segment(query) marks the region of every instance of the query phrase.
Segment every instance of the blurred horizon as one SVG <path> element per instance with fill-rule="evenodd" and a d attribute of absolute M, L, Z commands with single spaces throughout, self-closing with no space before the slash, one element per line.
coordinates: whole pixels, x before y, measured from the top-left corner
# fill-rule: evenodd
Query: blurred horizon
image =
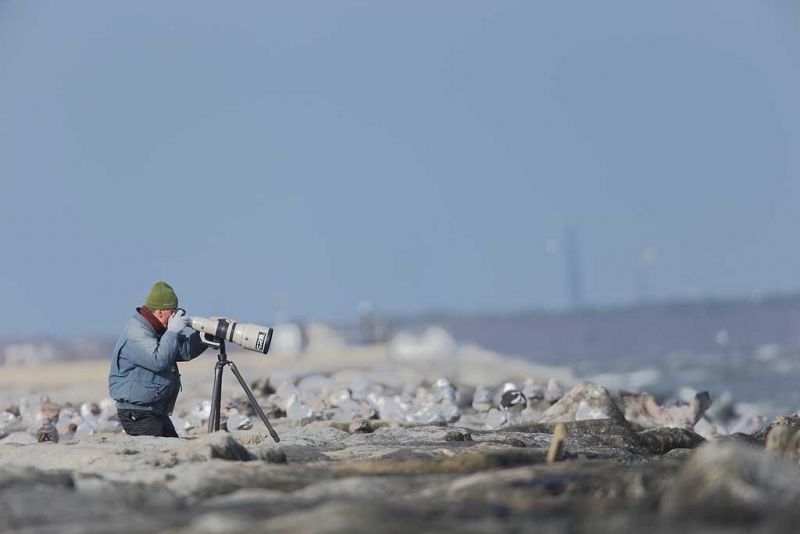
<path fill-rule="evenodd" d="M 0 2 L 0 216 L 2 248 L 0 338 L 114 336 L 158 279 L 171 283 L 188 312 L 266 323 L 275 317 L 353 323 L 366 302 L 382 317 L 420 317 L 435 312 L 458 315 L 601 309 L 676 301 L 760 299 L 799 291 L 800 249 L 794 246 L 800 194 L 800 64 L 800 8 L 793 2 L 706 1 L 647 4 L 620 1 L 577 5 L 513 2 L 406 2 L 402 4 L 242 2 L 230 7 L 208 2 L 125 4 L 83 2 Z"/>
<path fill-rule="evenodd" d="M 327 325 L 340 332 L 346 340 L 359 344 L 361 332 L 365 320 L 378 325 L 392 326 L 388 333 L 392 335 L 408 330 L 417 332 L 427 327 L 478 321 L 511 326 L 520 330 L 525 330 L 525 321 L 563 321 L 567 323 L 573 319 L 588 321 L 620 318 L 618 327 L 632 329 L 633 318 L 641 313 L 686 314 L 690 317 L 711 317 L 728 313 L 733 310 L 749 310 L 757 315 L 759 310 L 787 310 L 788 316 L 800 315 L 800 290 L 745 296 L 712 296 L 655 300 L 646 300 L 600 305 L 587 304 L 577 307 L 541 308 L 534 307 L 517 309 L 464 311 L 433 308 L 415 313 L 385 313 L 372 310 L 367 314 L 339 320 L 328 320 L 324 318 L 293 316 L 273 313 L 272 320 L 264 324 L 273 325 L 295 324 L 304 328 L 313 324 Z M 114 331 L 87 334 L 69 333 L 64 335 L 45 333 L 0 336 L 0 344 L 48 341 L 65 342 L 85 340 L 98 340 L 105 341 L 116 338 L 119 332 Z M 800 345 L 800 320 L 790 335 L 791 340 L 761 340 L 764 343 L 783 341 L 788 346 Z M 750 335 L 763 338 L 763 333 L 754 328 Z M 127 318 L 131 316 L 141 304 L 137 304 L 130 309 Z M 464 339 L 471 337 L 460 331 L 457 337 Z M 746 351 L 757 345 L 746 345 Z M 490 345 L 483 348 L 498 350 Z M 655 323 L 649 326 L 657 328 Z"/>

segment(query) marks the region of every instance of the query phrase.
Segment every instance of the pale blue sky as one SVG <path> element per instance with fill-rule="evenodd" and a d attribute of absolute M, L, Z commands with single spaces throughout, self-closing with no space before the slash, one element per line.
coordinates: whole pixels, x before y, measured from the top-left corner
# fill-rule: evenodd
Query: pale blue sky
<path fill-rule="evenodd" d="M 191 313 L 227 315 L 253 322 L 271 322 L 270 302 L 280 299 L 290 316 L 334 320 L 354 318 L 358 301 L 372 300 L 379 312 L 410 314 L 441 308 L 461 312 L 565 307 L 562 261 L 546 252 L 545 242 L 574 226 L 580 237 L 587 301 L 598 305 L 635 301 L 642 254 L 648 247 L 658 251 L 648 274 L 648 296 L 657 299 L 704 295 L 728 296 L 799 289 L 800 101 L 800 9 L 795 1 L 723 2 L 235 2 L 0 2 L 0 244 L 2 248 L 0 337 L 31 335 L 115 335 L 155 280 L 168 280 Z"/>

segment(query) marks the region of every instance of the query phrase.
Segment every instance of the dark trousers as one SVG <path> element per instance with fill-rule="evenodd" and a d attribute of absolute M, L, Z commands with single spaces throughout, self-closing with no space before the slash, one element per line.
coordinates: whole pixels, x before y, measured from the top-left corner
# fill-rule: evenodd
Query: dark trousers
<path fill-rule="evenodd" d="M 128 435 L 137 436 L 145 435 L 150 436 L 179 438 L 172 422 L 168 416 L 156 414 L 149 411 L 124 409 L 118 411 L 119 420 L 123 428 Z"/>

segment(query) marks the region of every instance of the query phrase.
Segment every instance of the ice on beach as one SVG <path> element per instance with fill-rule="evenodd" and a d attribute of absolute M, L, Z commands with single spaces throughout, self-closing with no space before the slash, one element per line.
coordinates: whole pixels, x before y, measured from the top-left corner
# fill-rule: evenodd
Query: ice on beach
<path fill-rule="evenodd" d="M 388 397 L 380 396 L 374 405 L 377 409 L 380 419 L 391 421 L 402 422 L 406 421 L 407 417 L 407 410 L 401 402 L 399 397 Z"/>
<path fill-rule="evenodd" d="M 472 408 L 479 412 L 487 412 L 492 408 L 493 402 L 493 394 L 491 390 L 484 388 L 477 388 L 473 396 Z"/>
<path fill-rule="evenodd" d="M 447 423 L 453 423 L 459 420 L 461 416 L 460 410 L 456 404 L 447 401 L 439 404 L 439 409 L 442 416 Z"/>
<path fill-rule="evenodd" d="M 334 420 L 341 422 L 348 422 L 357 416 L 361 416 L 359 403 L 350 399 L 342 400 L 336 408 L 332 410 Z"/>
<path fill-rule="evenodd" d="M 288 399 L 290 395 L 300 395 L 300 389 L 292 382 L 288 380 L 283 380 L 275 389 L 275 395 L 281 398 Z"/>
<path fill-rule="evenodd" d="M 317 418 L 313 409 L 308 405 L 298 399 L 296 395 L 291 395 L 287 401 L 286 410 L 287 418 L 292 421 L 299 422 L 301 425 L 314 420 Z"/>
<path fill-rule="evenodd" d="M 526 398 L 529 402 L 543 400 L 545 396 L 545 389 L 543 385 L 536 383 L 533 379 L 529 378 L 530 379 L 526 379 L 523 385 L 522 391 Z"/>
<path fill-rule="evenodd" d="M 228 431 L 233 432 L 233 431 L 250 430 L 253 426 L 251 419 L 246 415 L 239 413 L 239 411 L 235 409 L 231 409 L 228 413 L 227 426 Z"/>
<path fill-rule="evenodd" d="M 712 441 L 728 434 L 725 430 L 719 426 L 709 421 L 705 418 L 701 418 L 696 424 L 693 430 L 696 433 L 707 440 Z"/>
<path fill-rule="evenodd" d="M 37 414 L 39 410 L 40 402 L 38 398 L 29 395 L 21 398 L 18 405 L 20 416 L 26 423 L 31 424 L 35 423 Z"/>
<path fill-rule="evenodd" d="M 179 417 L 175 416 L 170 416 L 170 419 L 179 437 L 188 437 L 188 428 L 186 427 L 191 427 L 191 423 Z"/>
<path fill-rule="evenodd" d="M 366 400 L 370 393 L 381 393 L 384 391 L 384 387 L 370 379 L 363 378 L 359 378 L 352 381 L 349 388 L 351 393 L 351 398 L 355 400 Z"/>
<path fill-rule="evenodd" d="M 99 401 L 98 404 L 103 415 L 108 414 L 117 413 L 116 405 L 116 401 L 109 397 L 105 397 Z"/>
<path fill-rule="evenodd" d="M 195 404 L 189 414 L 203 421 L 207 421 L 210 417 L 212 405 L 212 402 L 209 400 L 203 400 Z"/>
<path fill-rule="evenodd" d="M 101 409 L 98 403 L 91 402 L 85 402 L 80 404 L 79 411 L 80 415 L 84 418 L 84 420 L 94 417 L 98 417 L 101 413 Z"/>
<path fill-rule="evenodd" d="M 585 400 L 581 400 L 575 414 L 575 421 L 609 419 L 610 417 L 606 410 L 600 407 L 591 405 Z"/>
<path fill-rule="evenodd" d="M 455 387 L 451 384 L 449 380 L 445 378 L 441 378 L 436 381 L 431 389 L 431 394 L 432 392 L 434 402 L 440 403 L 444 401 L 448 401 L 457 404 L 460 399 L 460 394 Z"/>
<path fill-rule="evenodd" d="M 5 412 L 0 413 L 0 426 L 14 422 L 19 418 L 17 416 L 9 412 Z"/>
<path fill-rule="evenodd" d="M 497 429 L 501 427 L 506 424 L 507 420 L 506 413 L 496 408 L 489 409 L 485 422 L 485 427 L 491 430 Z"/>
<path fill-rule="evenodd" d="M 422 407 L 411 416 L 413 421 L 420 424 L 433 424 L 446 422 L 445 418 L 437 405 L 431 404 Z"/>
<path fill-rule="evenodd" d="M 561 399 L 564 395 L 564 390 L 557 380 L 553 378 L 549 378 L 547 383 L 544 398 L 546 402 L 554 403 Z"/>
<path fill-rule="evenodd" d="M 738 416 L 733 422 L 728 425 L 726 429 L 729 434 L 740 433 L 749 434 L 762 429 L 768 424 L 768 420 L 763 414 L 774 411 L 773 407 L 769 406 L 765 403 L 736 403 L 735 410 Z"/>
<path fill-rule="evenodd" d="M 77 428 L 75 434 L 75 438 L 79 438 L 90 435 L 96 433 L 95 427 L 90 423 L 85 421 L 80 423 Z"/>
<path fill-rule="evenodd" d="M 332 407 L 338 407 L 347 402 L 351 400 L 351 394 L 349 389 L 338 389 L 329 394 L 327 398 L 328 404 Z"/>

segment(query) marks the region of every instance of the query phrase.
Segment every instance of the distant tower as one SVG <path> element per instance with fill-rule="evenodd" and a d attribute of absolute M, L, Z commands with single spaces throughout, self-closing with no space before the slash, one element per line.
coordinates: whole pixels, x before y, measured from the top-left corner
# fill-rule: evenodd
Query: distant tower
<path fill-rule="evenodd" d="M 583 285 L 583 277 L 580 258 L 580 252 L 577 231 L 573 228 L 567 228 L 565 231 L 564 248 L 564 262 L 567 286 L 571 307 L 575 309 L 579 308 L 584 304 Z"/>

